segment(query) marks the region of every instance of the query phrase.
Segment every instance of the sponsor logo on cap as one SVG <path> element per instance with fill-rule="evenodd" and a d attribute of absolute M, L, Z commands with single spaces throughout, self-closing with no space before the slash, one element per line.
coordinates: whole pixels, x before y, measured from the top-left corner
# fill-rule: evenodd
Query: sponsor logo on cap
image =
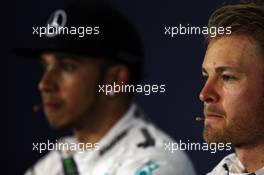
<path fill-rule="evenodd" d="M 48 20 L 47 25 L 48 29 L 49 27 L 53 27 L 59 30 L 61 30 L 66 24 L 67 20 L 67 16 L 65 11 L 61 9 L 59 9 L 57 10 L 51 14 L 50 18 Z M 56 32 L 47 32 L 46 35 L 48 37 L 53 37 L 57 35 L 60 31 Z"/>

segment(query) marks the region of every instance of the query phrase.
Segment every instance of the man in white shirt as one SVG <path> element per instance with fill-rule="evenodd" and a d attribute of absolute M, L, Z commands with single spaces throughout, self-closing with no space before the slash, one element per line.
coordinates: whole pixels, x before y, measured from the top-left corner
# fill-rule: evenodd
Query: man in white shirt
<path fill-rule="evenodd" d="M 57 151 L 57 150 L 49 152 L 46 156 L 36 163 L 25 175 L 64 174 L 97 175 L 121 175 L 125 174 L 130 175 L 152 174 L 165 175 L 188 175 L 195 174 L 191 162 L 183 151 L 177 151 L 173 154 L 164 151 L 164 142 L 170 142 L 174 141 L 144 118 L 146 117 L 136 104 L 132 104 L 127 112 L 122 117 L 99 141 L 99 149 L 90 151 L 75 151 L 63 150 Z M 79 142 L 77 137 L 67 137 L 59 140 L 60 143 L 66 143 L 70 144 Z"/>
<path fill-rule="evenodd" d="M 133 101 L 133 93 L 116 91 L 108 85 L 136 85 L 141 75 L 143 60 L 142 48 L 138 36 L 133 28 L 117 11 L 108 5 L 99 3 L 91 4 L 80 4 L 77 0 L 76 2 L 54 12 L 48 21 L 49 26 L 57 27 L 61 26 L 65 28 L 56 31 L 76 28 L 89 26 L 88 35 L 83 37 L 75 36 L 73 31 L 69 34 L 50 33 L 46 32 L 34 46 L 21 48 L 17 51 L 22 53 L 40 56 L 44 67 L 44 73 L 38 85 L 42 98 L 44 112 L 50 125 L 57 129 L 73 129 L 74 136 L 59 139 L 56 145 L 62 145 L 66 147 L 55 146 L 54 150 L 50 152 L 27 171 L 25 175 L 153 175 L 191 175 L 195 174 L 192 164 L 184 152 L 176 151 L 172 154 L 165 151 L 164 142 L 173 142 L 173 140 L 152 124 Z M 36 143 L 36 150 L 40 149 Z M 82 146 L 73 146 L 82 144 Z"/>
<path fill-rule="evenodd" d="M 263 3 L 248 2 L 234 5 L 227 5 L 215 11 L 211 16 L 209 20 L 208 27 L 222 28 L 220 32 L 214 37 L 210 34 L 206 36 L 207 48 L 202 66 L 202 71 L 205 82 L 204 86 L 200 93 L 200 98 L 204 105 L 204 112 L 205 118 L 203 135 L 205 140 L 210 143 L 215 142 L 221 143 L 222 142 L 226 143 L 231 142 L 236 152 L 227 156 L 207 175 L 264 175 L 264 7 Z M 232 31 L 228 31 L 223 34 L 223 28 Z"/>

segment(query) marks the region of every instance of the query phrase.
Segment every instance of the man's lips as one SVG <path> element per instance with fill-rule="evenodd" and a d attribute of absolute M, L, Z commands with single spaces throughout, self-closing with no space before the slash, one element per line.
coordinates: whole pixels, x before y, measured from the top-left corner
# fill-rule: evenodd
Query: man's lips
<path fill-rule="evenodd" d="M 217 114 L 207 114 L 205 115 L 207 119 L 207 117 L 212 118 L 210 117 L 215 118 L 224 118 L 224 116 Z"/>
<path fill-rule="evenodd" d="M 44 110 L 44 111 L 49 112 L 54 112 L 59 109 L 59 107 L 62 105 L 60 103 L 54 102 L 46 102 L 43 104 Z"/>
<path fill-rule="evenodd" d="M 224 119 L 224 116 L 219 114 L 211 113 L 207 113 L 209 114 L 205 114 L 205 120 L 208 121 L 213 121 L 220 120 Z"/>

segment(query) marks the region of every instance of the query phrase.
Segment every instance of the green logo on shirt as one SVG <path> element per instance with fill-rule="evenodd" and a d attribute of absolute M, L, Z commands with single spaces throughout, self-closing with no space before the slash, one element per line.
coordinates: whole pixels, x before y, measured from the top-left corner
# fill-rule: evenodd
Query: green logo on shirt
<path fill-rule="evenodd" d="M 148 162 L 141 167 L 136 171 L 135 175 L 152 175 L 152 172 L 160 167 L 158 164 L 152 161 L 150 161 Z"/>

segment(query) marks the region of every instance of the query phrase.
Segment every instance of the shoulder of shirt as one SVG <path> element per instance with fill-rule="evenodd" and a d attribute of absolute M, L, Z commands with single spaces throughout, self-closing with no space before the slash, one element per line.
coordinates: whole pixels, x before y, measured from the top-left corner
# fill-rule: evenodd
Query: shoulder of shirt
<path fill-rule="evenodd" d="M 55 174 L 60 171 L 61 171 L 62 167 L 60 163 L 60 157 L 58 151 L 57 151 L 54 150 L 49 152 L 38 160 L 33 166 L 26 170 L 25 175 L 50 174 Z"/>
<path fill-rule="evenodd" d="M 62 170 L 61 157 L 59 151 L 55 150 L 52 150 L 50 151 L 39 159 L 35 164 L 28 169 L 26 170 L 25 175 L 45 174 L 56 174 Z M 55 142 L 57 143 L 61 143 L 72 142 L 76 140 L 71 136 L 65 136 L 67 137 L 62 137 Z"/>
<path fill-rule="evenodd" d="M 194 175 L 194 169 L 190 160 L 184 151 L 175 151 L 173 154 L 165 150 L 165 143 L 171 142 L 175 142 L 173 139 L 158 128 L 152 123 L 141 118 L 135 118 L 137 121 L 133 127 L 129 131 L 124 139 L 120 141 L 119 145 L 113 148 L 105 155 L 105 159 L 111 159 L 110 162 L 120 162 L 120 165 L 117 169 L 117 175 L 125 174 L 128 175 L 134 175 L 138 170 L 138 173 L 149 165 L 150 166 L 156 166 L 157 170 L 153 170 L 153 175 L 157 174 L 176 175 Z M 104 156 L 101 160 L 105 161 Z M 101 165 L 101 163 L 98 164 Z"/>
<path fill-rule="evenodd" d="M 234 153 L 230 153 L 232 154 L 229 154 L 222 159 L 213 169 L 211 172 L 207 173 L 207 175 L 217 175 L 221 173 L 224 169 L 223 165 L 225 164 L 227 160 L 234 160 L 236 158 L 236 154 Z"/>

